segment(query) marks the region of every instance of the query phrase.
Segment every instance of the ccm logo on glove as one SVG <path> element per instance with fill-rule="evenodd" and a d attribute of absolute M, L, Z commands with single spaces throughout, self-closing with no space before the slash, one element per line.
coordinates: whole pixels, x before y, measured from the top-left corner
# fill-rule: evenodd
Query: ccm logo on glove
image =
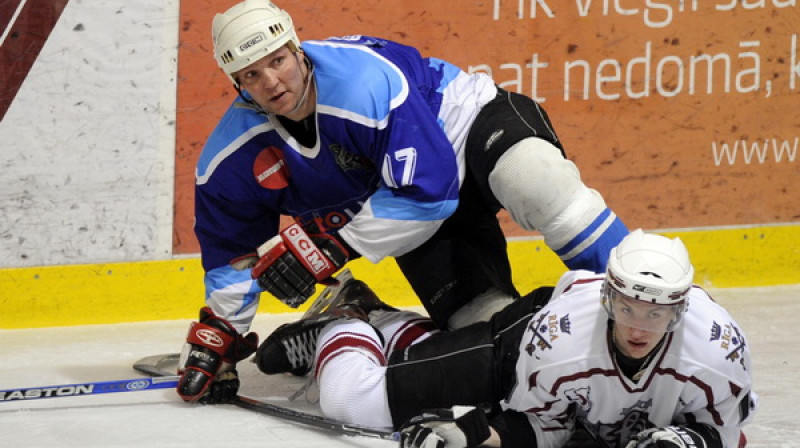
<path fill-rule="evenodd" d="M 259 259 L 252 268 L 251 275 L 261 287 L 291 307 L 296 308 L 312 295 L 318 282 L 329 284 L 333 281 L 332 275 L 348 261 L 348 250 L 333 235 L 308 233 L 298 223 L 287 227 L 278 234 L 259 247 L 257 251 Z"/>
<path fill-rule="evenodd" d="M 338 268 L 332 264 L 330 260 L 312 240 L 299 224 L 292 224 L 281 231 L 279 235 L 260 246 L 257 251 L 259 257 L 261 258 L 254 268 L 254 276 L 259 276 L 281 256 L 287 251 L 291 252 L 314 277 L 318 281 L 326 279 L 335 273 Z"/>
<path fill-rule="evenodd" d="M 294 224 L 286 228 L 284 235 L 292 244 L 292 246 L 298 249 L 296 256 L 305 259 L 308 267 L 313 274 L 319 279 L 323 279 L 328 277 L 337 270 L 328 260 L 322 252 L 312 241 L 303 229 L 298 224 Z M 319 274 L 325 272 L 321 278 Z M 334 272 L 327 272 L 332 270 Z"/>

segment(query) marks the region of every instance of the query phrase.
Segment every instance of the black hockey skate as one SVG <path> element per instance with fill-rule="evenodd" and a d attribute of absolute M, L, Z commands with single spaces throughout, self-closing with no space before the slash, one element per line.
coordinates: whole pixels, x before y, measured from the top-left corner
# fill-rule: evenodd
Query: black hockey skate
<path fill-rule="evenodd" d="M 329 322 L 341 319 L 358 319 L 369 322 L 368 316 L 371 311 L 378 310 L 392 311 L 396 309 L 385 304 L 377 296 L 364 282 L 354 279 L 349 270 L 344 270 L 337 278 L 340 284 L 326 287 L 300 320 L 279 326 L 259 347 L 254 360 L 260 370 L 266 374 L 289 373 L 298 376 L 304 376 L 311 370 L 320 332 Z"/>
<path fill-rule="evenodd" d="M 335 279 L 340 283 L 325 288 L 318 297 L 304 314 L 302 319 L 308 319 L 327 312 L 338 307 L 351 308 L 357 307 L 366 315 L 375 310 L 397 311 L 398 310 L 381 301 L 375 293 L 362 281 L 354 279 L 349 269 L 343 269 Z M 362 320 L 367 320 L 366 317 Z"/>

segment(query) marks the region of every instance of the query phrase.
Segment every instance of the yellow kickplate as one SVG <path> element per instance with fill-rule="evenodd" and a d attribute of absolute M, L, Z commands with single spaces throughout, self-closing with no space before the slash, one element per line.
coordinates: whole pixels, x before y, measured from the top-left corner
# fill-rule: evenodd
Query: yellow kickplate
<path fill-rule="evenodd" d="M 7 329 L 195 318 L 204 300 L 202 267 L 198 258 L 157 261 L 0 269 L 0 328 Z M 670 237 L 679 236 L 689 249 L 696 271 L 695 282 L 705 287 L 717 288 L 800 284 L 800 225 L 786 225 L 725 229 L 666 231 L 661 233 Z M 538 286 L 553 284 L 566 269 L 555 254 L 546 247 L 540 238 L 510 240 L 509 249 L 515 283 L 523 295 Z M 389 304 L 400 307 L 419 305 L 411 289 L 400 273 L 394 261 L 389 258 L 374 266 L 362 258 L 348 265 L 355 277 L 366 282 Z M 262 313 L 305 311 L 306 305 L 294 311 L 266 294 L 259 308 Z"/>

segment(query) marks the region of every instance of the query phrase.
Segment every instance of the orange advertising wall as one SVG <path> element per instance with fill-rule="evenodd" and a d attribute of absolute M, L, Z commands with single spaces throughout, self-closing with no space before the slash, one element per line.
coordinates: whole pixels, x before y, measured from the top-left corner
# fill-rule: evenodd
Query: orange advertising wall
<path fill-rule="evenodd" d="M 547 109 L 571 159 L 580 167 L 585 183 L 599 190 L 628 226 L 649 229 L 760 225 L 800 221 L 797 150 L 800 145 L 800 11 L 795 0 L 635 0 L 425 1 L 403 0 L 326 2 L 299 0 L 277 4 L 292 13 L 300 40 L 319 39 L 334 35 L 361 34 L 378 36 L 416 46 L 422 54 L 449 60 L 467 70 L 489 72 L 502 87 L 532 96 Z M 199 251 L 192 230 L 194 164 L 206 138 L 235 94 L 211 56 L 210 24 L 214 14 L 232 5 L 233 1 L 195 0 L 181 3 L 181 16 L 177 123 L 175 253 L 191 253 Z M 509 236 L 522 233 L 510 223 L 505 227 Z"/>

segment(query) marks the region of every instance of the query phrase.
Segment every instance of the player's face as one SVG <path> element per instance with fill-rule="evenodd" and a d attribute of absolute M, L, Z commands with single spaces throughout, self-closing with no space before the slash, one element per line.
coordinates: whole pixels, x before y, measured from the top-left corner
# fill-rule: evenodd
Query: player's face
<path fill-rule="evenodd" d="M 300 55 L 293 52 L 285 46 L 232 74 L 240 84 L 266 112 L 283 115 L 290 119 L 297 120 L 304 118 L 313 111 L 313 102 L 305 107 L 298 107 L 302 99 L 306 84 L 307 68 Z"/>
<path fill-rule="evenodd" d="M 668 327 L 675 317 L 674 307 L 665 305 L 656 305 L 646 303 L 620 295 L 619 295 L 613 299 L 614 338 L 615 343 L 622 353 L 632 358 L 641 359 L 648 355 L 657 345 L 666 332 Z"/>

